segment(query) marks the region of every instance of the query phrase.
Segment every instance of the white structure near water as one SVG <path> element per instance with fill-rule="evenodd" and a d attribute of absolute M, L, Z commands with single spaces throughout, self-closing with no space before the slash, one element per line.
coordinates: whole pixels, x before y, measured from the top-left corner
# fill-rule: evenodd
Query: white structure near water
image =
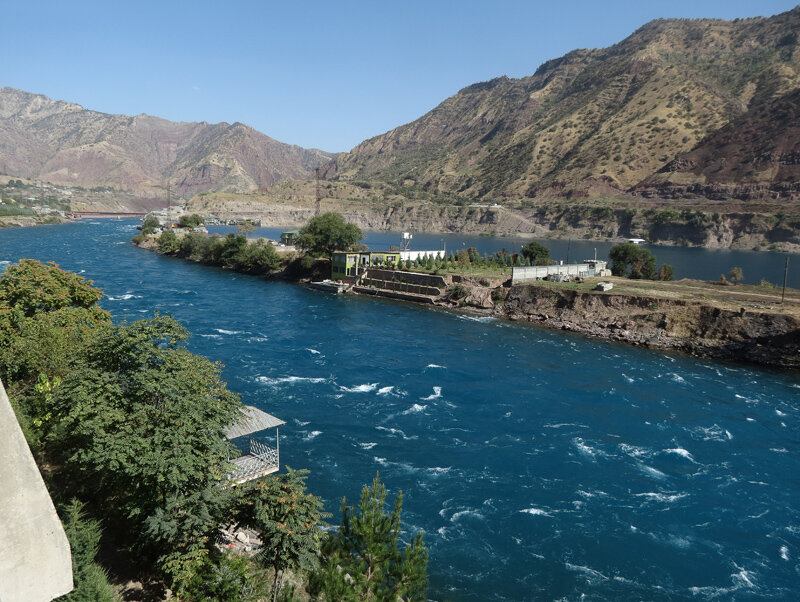
<path fill-rule="evenodd" d="M 435 259 L 444 259 L 446 254 L 446 249 L 436 250 L 424 250 L 414 251 L 410 250 L 410 245 L 414 235 L 405 231 L 402 235 L 401 247 L 399 253 L 399 259 L 403 261 L 412 261 L 425 259 L 429 257 Z"/>
<path fill-rule="evenodd" d="M 603 277 L 610 275 L 606 261 L 592 259 L 576 264 L 561 264 L 542 266 L 512 267 L 512 284 L 528 281 L 540 280 L 554 276 L 568 276 L 571 278 L 582 277 L 580 278 L 599 276 Z"/>

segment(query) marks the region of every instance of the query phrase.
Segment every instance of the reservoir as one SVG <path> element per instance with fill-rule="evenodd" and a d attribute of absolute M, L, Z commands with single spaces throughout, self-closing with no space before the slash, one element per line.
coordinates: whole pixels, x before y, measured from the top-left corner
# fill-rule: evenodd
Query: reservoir
<path fill-rule="evenodd" d="M 281 432 L 281 463 L 311 470 L 309 489 L 323 498 L 335 524 L 342 495 L 356 502 L 362 486 L 379 472 L 392 497 L 404 491 L 403 523 L 409 533 L 423 529 L 430 552 L 430 598 L 438 600 L 601 600 L 794 599 L 800 566 L 800 375 L 702 360 L 597 341 L 565 333 L 379 299 L 321 293 L 299 285 L 264 280 L 156 255 L 130 245 L 136 222 L 106 220 L 0 232 L 0 260 L 5 264 L 23 257 L 51 260 L 92 280 L 107 293 L 100 304 L 118 319 L 135 320 L 159 312 L 172 314 L 193 332 L 189 349 L 224 363 L 228 386 L 249 402 L 287 421 Z M 717 254 L 730 270 L 732 255 Z"/>

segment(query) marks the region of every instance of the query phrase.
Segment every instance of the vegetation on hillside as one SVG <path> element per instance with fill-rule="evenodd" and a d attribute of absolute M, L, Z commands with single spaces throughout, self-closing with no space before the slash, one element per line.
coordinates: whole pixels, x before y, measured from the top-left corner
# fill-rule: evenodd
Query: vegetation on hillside
<path fill-rule="evenodd" d="M 790 186 L 784 191 L 793 194 L 791 184 L 799 176 L 797 163 L 779 157 L 797 143 L 800 131 L 793 127 L 798 105 L 791 94 L 800 88 L 800 56 L 796 32 L 800 26 L 800 8 L 773 17 L 730 21 L 714 20 L 656 20 L 642 27 L 621 42 L 605 49 L 577 50 L 543 64 L 533 75 L 519 79 L 502 77 L 467 87 L 415 121 L 365 141 L 327 166 L 326 176 L 346 181 L 382 181 L 403 189 L 508 203 L 516 199 L 564 197 L 571 199 L 627 191 L 661 170 L 683 172 L 680 183 L 701 185 L 717 166 L 700 176 L 681 166 L 681 157 L 739 116 L 765 114 L 775 132 L 782 132 L 779 146 L 756 137 L 739 137 L 740 146 L 726 145 L 725 140 L 712 141 L 719 152 L 703 153 L 732 166 L 743 160 L 744 170 L 723 168 L 731 183 L 757 182 Z M 773 101 L 781 101 L 782 110 L 771 109 Z"/>

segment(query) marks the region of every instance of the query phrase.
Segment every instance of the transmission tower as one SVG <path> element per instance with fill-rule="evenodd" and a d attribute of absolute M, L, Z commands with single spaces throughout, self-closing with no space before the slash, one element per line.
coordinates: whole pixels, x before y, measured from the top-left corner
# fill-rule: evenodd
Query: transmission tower
<path fill-rule="evenodd" d="M 315 216 L 319 216 L 321 212 L 321 200 L 322 196 L 321 181 L 320 182 L 321 174 L 321 166 L 317 166 L 315 170 L 316 176 L 316 205 Z"/>

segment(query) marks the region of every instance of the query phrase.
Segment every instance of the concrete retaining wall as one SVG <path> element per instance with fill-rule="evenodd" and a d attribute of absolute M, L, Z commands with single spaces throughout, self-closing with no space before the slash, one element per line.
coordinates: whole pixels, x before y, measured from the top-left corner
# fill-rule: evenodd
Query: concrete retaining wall
<path fill-rule="evenodd" d="M 1 382 L 0 383 L 0 602 L 44 602 L 66 594 L 73 589 L 71 555 L 68 541 L 50 497 Z"/>
<path fill-rule="evenodd" d="M 367 277 L 379 280 L 409 283 L 437 288 L 445 288 L 447 284 L 444 278 L 439 275 L 422 274 L 418 273 L 370 268 L 367 273 Z"/>

